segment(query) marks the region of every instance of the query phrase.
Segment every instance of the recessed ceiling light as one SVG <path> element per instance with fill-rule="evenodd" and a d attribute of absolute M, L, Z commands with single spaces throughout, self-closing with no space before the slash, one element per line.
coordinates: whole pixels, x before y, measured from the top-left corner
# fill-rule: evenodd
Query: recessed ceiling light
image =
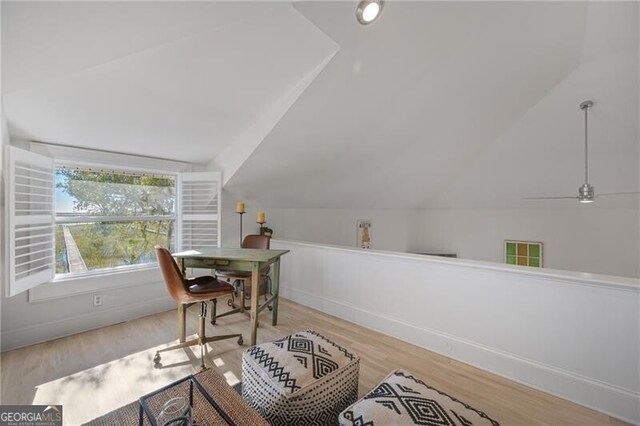
<path fill-rule="evenodd" d="M 359 22 L 364 25 L 370 24 L 372 22 L 379 16 L 382 9 L 383 4 L 382 0 L 364 0 L 359 3 L 356 11 L 356 15 Z"/>

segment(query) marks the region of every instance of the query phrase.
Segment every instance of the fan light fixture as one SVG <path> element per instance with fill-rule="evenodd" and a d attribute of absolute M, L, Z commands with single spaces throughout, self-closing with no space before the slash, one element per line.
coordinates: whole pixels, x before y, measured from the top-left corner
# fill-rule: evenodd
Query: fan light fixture
<path fill-rule="evenodd" d="M 525 199 L 532 200 L 559 199 L 577 199 L 579 202 L 584 204 L 593 203 L 596 197 L 594 186 L 588 183 L 588 177 L 589 166 L 588 161 L 588 111 L 594 104 L 594 102 L 590 100 L 586 100 L 579 104 L 580 110 L 584 111 L 584 169 L 585 173 L 584 177 L 585 181 L 578 189 L 578 196 L 542 197 L 528 197 Z M 616 196 L 623 195 L 640 194 L 640 192 L 618 192 L 616 193 L 604 193 L 598 194 L 598 198 L 604 196 Z"/>
<path fill-rule="evenodd" d="M 363 25 L 367 25 L 371 23 L 378 18 L 382 9 L 383 5 L 382 0 L 362 0 L 358 5 L 356 11 L 356 16 L 359 23 Z"/>
<path fill-rule="evenodd" d="M 592 203 L 594 200 L 594 188 L 591 184 L 586 183 L 579 187 L 579 194 L 577 198 L 580 203 Z"/>

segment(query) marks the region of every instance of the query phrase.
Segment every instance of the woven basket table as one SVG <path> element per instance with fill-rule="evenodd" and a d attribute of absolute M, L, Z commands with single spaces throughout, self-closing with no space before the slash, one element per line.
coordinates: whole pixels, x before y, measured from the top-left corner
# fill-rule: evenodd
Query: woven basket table
<path fill-rule="evenodd" d="M 305 331 L 296 333 L 279 340 L 251 347 L 243 353 L 242 366 L 242 394 L 252 407 L 273 425 L 337 425 L 338 414 L 357 399 L 359 367 L 359 357 L 355 354 L 325 337 L 313 331 Z"/>
<path fill-rule="evenodd" d="M 268 424 L 261 416 L 246 403 L 235 389 L 228 385 L 224 377 L 209 369 L 195 375 L 197 380 L 228 416 L 237 425 L 267 426 Z M 137 426 L 139 421 L 140 405 L 135 401 L 95 419 L 87 423 L 88 426 Z M 218 414 L 212 406 L 196 400 L 195 404 L 202 404 L 194 410 L 199 413 L 197 420 L 198 426 L 228 426 L 227 422 Z M 167 400 L 173 396 L 182 396 L 179 389 L 170 389 L 162 394 Z M 145 416 L 144 425 L 150 424 Z"/>

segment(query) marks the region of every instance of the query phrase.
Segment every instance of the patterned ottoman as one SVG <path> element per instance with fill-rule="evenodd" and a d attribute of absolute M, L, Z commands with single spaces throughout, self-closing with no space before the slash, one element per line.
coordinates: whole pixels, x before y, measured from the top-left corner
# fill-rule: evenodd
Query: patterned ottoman
<path fill-rule="evenodd" d="M 336 425 L 339 413 L 357 400 L 359 365 L 359 357 L 353 353 L 314 331 L 305 331 L 296 333 L 279 340 L 251 347 L 243 353 L 242 364 L 242 394 L 249 404 L 273 425 Z"/>
<path fill-rule="evenodd" d="M 396 370 L 386 377 L 374 390 L 341 413 L 339 417 L 340 426 L 380 426 L 387 425 L 402 426 L 406 425 L 475 426 L 499 426 L 499 423 L 489 417 L 484 413 L 426 384 L 405 370 Z"/>

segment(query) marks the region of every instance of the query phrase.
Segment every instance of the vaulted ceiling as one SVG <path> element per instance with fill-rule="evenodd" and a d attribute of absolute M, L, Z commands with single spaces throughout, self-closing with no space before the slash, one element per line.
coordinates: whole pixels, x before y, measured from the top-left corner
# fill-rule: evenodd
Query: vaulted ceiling
<path fill-rule="evenodd" d="M 206 163 L 225 172 L 225 189 L 270 207 L 465 208 L 576 206 L 576 201 L 526 202 L 524 196 L 575 195 L 583 177 L 581 100 L 592 98 L 596 103 L 591 115 L 591 182 L 599 192 L 638 191 L 638 4 L 632 3 L 543 2 L 388 2 L 379 20 L 365 28 L 355 21 L 355 2 L 300 2 L 296 3 L 250 2 L 59 2 L 2 4 L 2 69 L 3 101 L 12 137 Z M 638 206 L 638 196 L 604 198 L 600 206 Z"/>
<path fill-rule="evenodd" d="M 335 53 L 337 45 L 287 3 L 167 2 L 46 2 L 42 3 L 3 3 L 2 38 L 4 103 L 12 136 L 21 138 L 195 162 L 209 161 L 261 119 L 266 111 L 282 103 L 283 93 L 289 93 Z"/>

